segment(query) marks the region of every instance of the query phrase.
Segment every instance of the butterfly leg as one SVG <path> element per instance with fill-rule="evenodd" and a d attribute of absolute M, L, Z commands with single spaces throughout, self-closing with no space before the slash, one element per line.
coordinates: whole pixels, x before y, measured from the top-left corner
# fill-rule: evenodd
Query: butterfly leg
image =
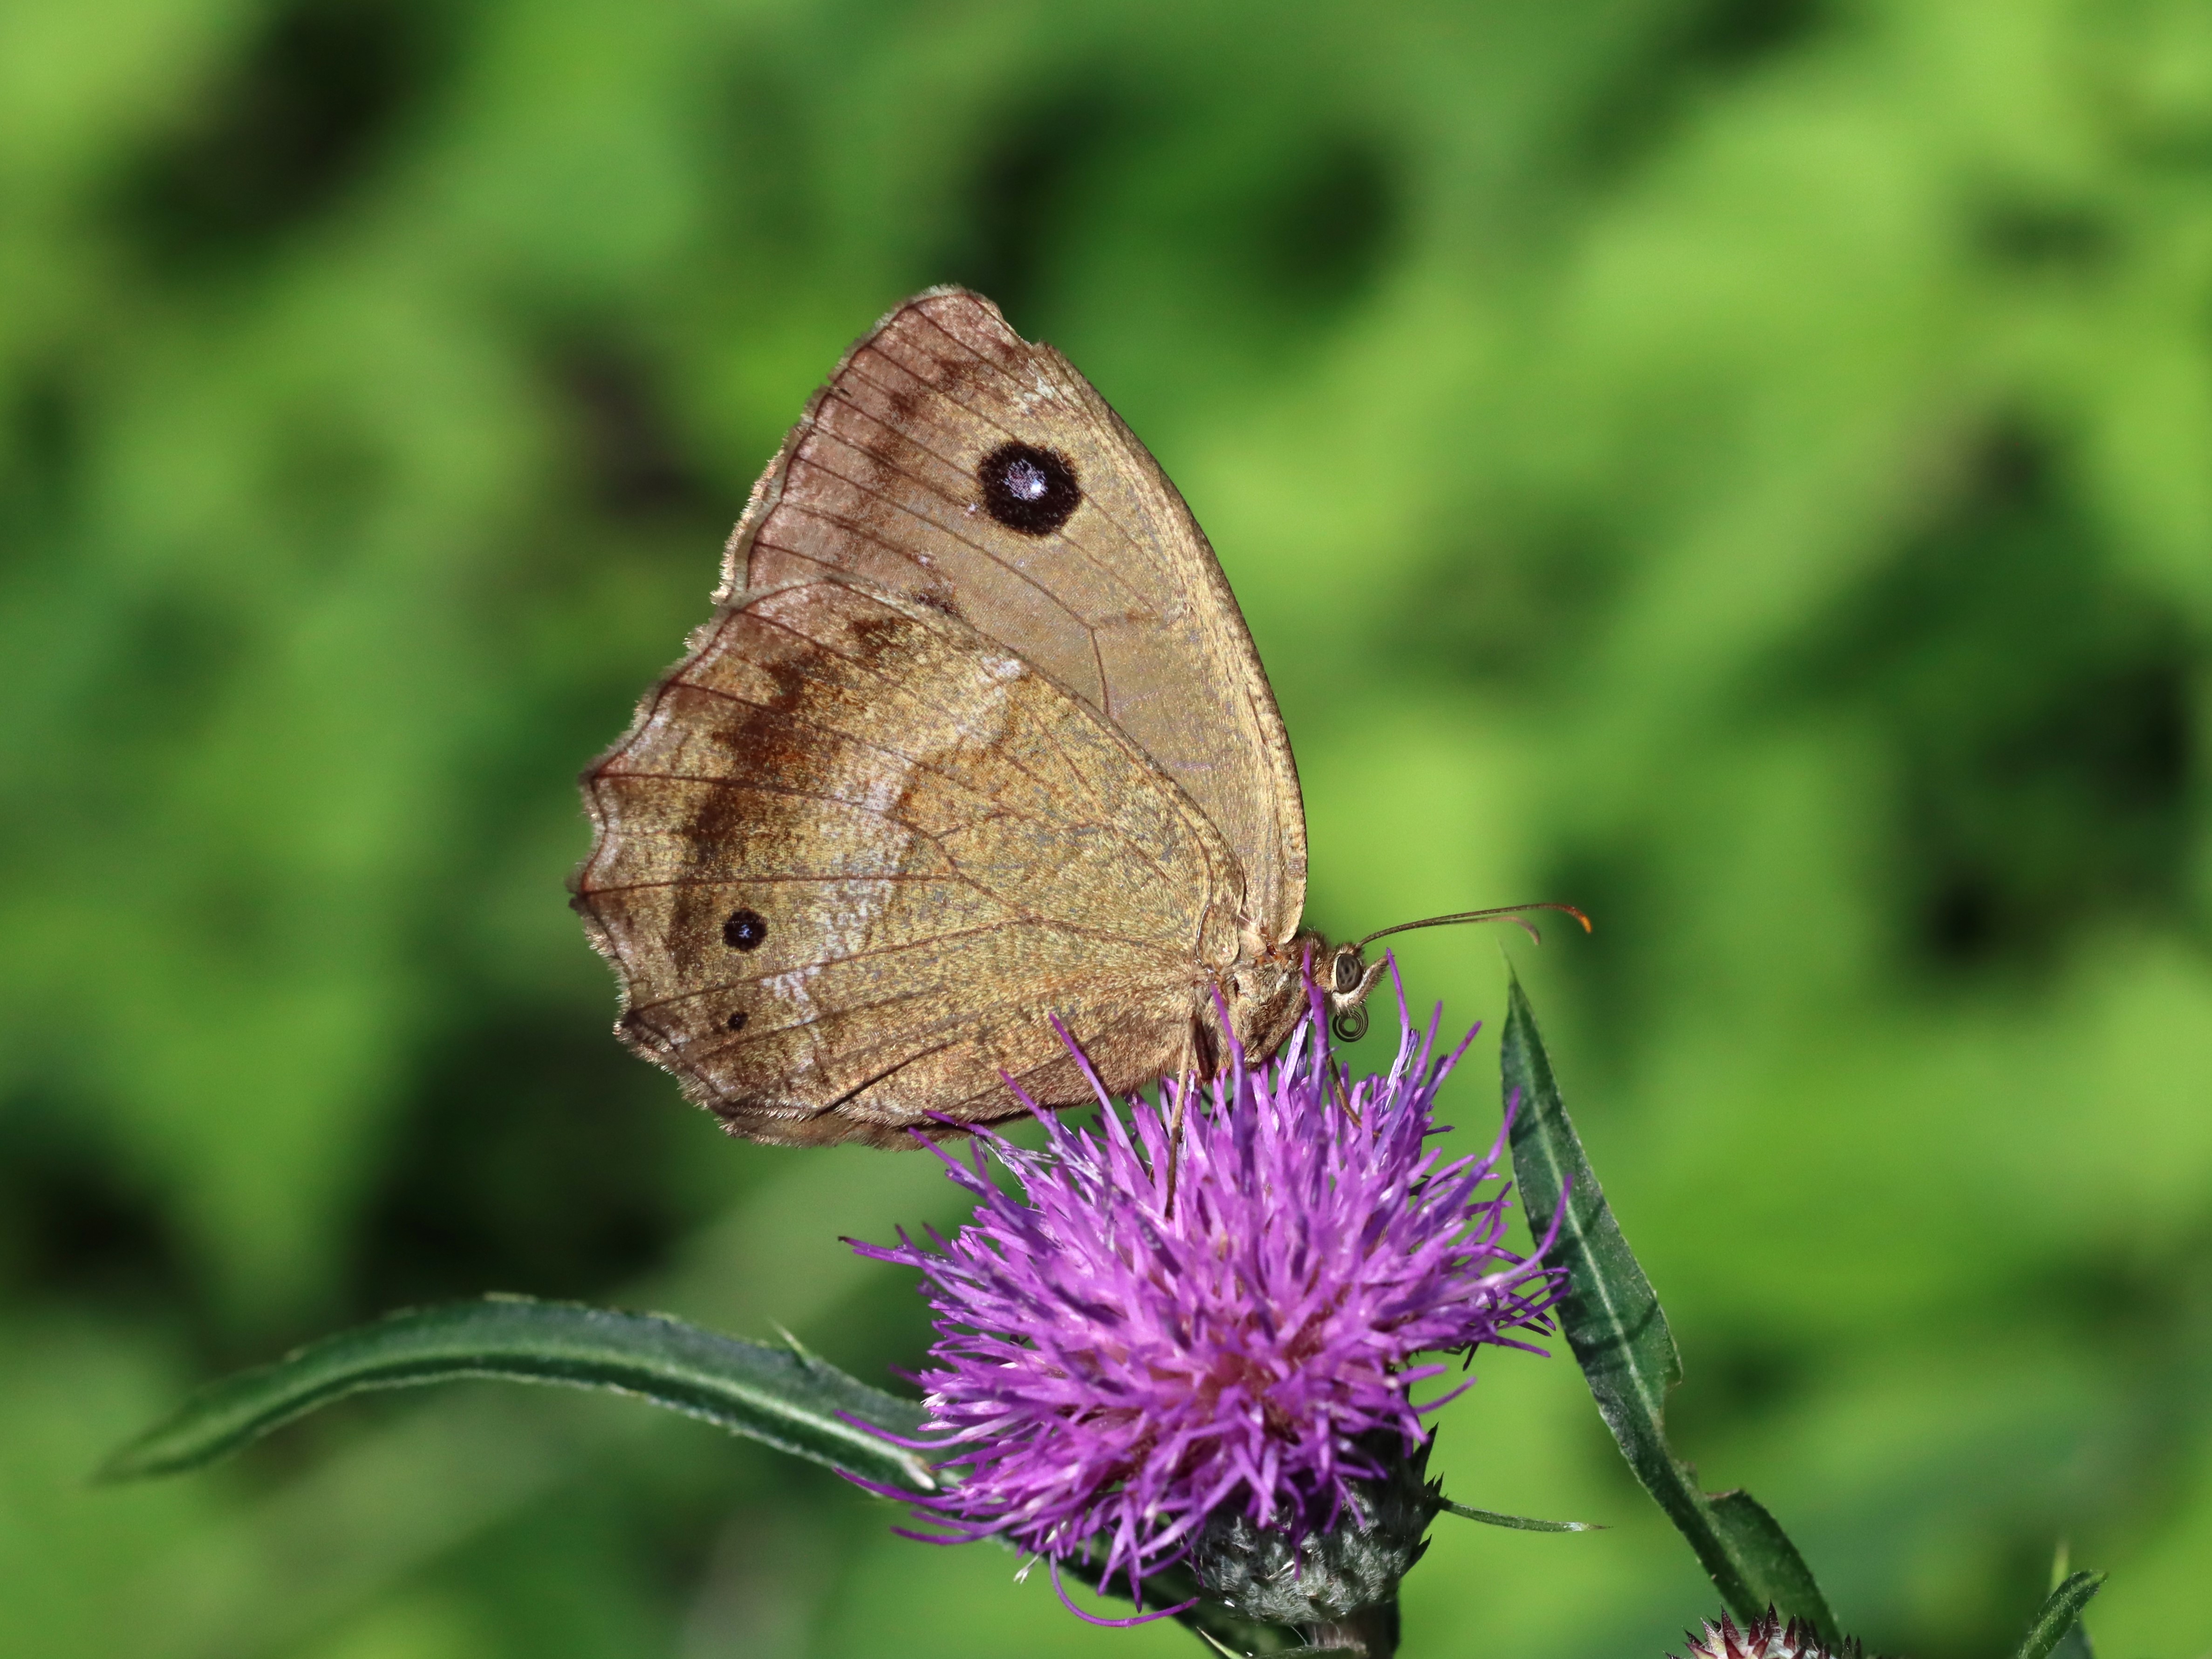
<path fill-rule="evenodd" d="M 1200 1019 L 1194 1016 L 1178 1071 L 1178 1079 L 1170 1120 L 1168 1137 L 1168 1163 L 1164 1213 L 1172 1216 L 1176 1190 L 1182 1135 L 1189 1098 L 1201 1079 L 1212 1076 L 1218 1060 L 1218 1048 L 1212 1034 Z"/>
<path fill-rule="evenodd" d="M 1343 1070 L 1332 1060 L 1328 1084 L 1329 1097 L 1355 1128 L 1364 1127 L 1360 1114 L 1354 1104 L 1348 1080 Z"/>
<path fill-rule="evenodd" d="M 1172 1216 L 1176 1200 L 1181 1141 L 1189 1092 L 1194 1084 L 1192 1073 L 1186 1068 L 1177 1080 L 1168 1130 L 1167 1156 L 1168 1159 L 1164 1216 Z"/>

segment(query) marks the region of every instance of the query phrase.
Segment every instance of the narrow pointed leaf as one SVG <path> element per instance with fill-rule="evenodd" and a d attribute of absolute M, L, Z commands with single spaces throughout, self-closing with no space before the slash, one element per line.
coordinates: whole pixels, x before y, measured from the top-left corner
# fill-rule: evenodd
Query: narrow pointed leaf
<path fill-rule="evenodd" d="M 1839 1636 L 1826 1602 L 1807 1563 L 1770 1512 L 1747 1492 L 1740 1489 L 1706 1496 L 1705 1501 L 1726 1545 L 1746 1567 L 1746 1576 L 1756 1596 L 1786 1614 L 1809 1620 L 1832 1641 Z M 1685 1472 L 1694 1480 L 1694 1472 L 1685 1464 Z"/>
<path fill-rule="evenodd" d="M 671 1318 L 504 1296 L 407 1311 L 311 1343 L 274 1363 L 213 1382 L 109 1460 L 99 1478 L 114 1481 L 187 1471 L 227 1454 L 316 1407 L 358 1391 L 476 1377 L 623 1392 L 884 1486 L 925 1492 L 936 1486 L 924 1459 L 870 1432 L 870 1426 L 910 1437 L 921 1423 L 921 1406 L 878 1391 L 794 1346 L 773 1347 L 717 1334 Z"/>
<path fill-rule="evenodd" d="M 1832 1613 L 1802 1557 L 1768 1513 L 1742 1492 L 1708 1498 L 1667 1442 L 1663 1420 L 1667 1395 L 1681 1377 L 1679 1356 L 1656 1295 L 1622 1235 L 1565 1109 L 1527 997 L 1516 977 L 1511 981 L 1501 1062 L 1505 1097 L 1517 1104 L 1510 1139 L 1522 1201 L 1538 1227 L 1570 1194 L 1550 1261 L 1568 1275 L 1559 1311 L 1562 1327 L 1601 1412 L 1634 1473 L 1691 1546 L 1733 1613 L 1747 1621 L 1769 1607 L 1811 1623 L 1832 1644 L 1840 1636 Z"/>
<path fill-rule="evenodd" d="M 2105 1583 L 2106 1574 L 2079 1571 L 2069 1575 L 2051 1592 L 2018 1650 L 2014 1659 L 2046 1659 L 2081 1628 L 2080 1621 L 2084 1608 Z M 2079 1639 L 2081 1652 L 2088 1652 L 2086 1632 Z"/>
<path fill-rule="evenodd" d="M 1554 1521 L 1521 1516 L 1461 1504 L 1449 1500 L 1439 1499 L 1439 1510 L 1471 1521 L 1501 1528 L 1551 1533 L 1568 1533 L 1605 1529 L 1599 1523 Z"/>
<path fill-rule="evenodd" d="M 2077 1616 L 2051 1650 L 2051 1659 L 2094 1659 L 2094 1650 L 2087 1633 L 2085 1619 Z"/>

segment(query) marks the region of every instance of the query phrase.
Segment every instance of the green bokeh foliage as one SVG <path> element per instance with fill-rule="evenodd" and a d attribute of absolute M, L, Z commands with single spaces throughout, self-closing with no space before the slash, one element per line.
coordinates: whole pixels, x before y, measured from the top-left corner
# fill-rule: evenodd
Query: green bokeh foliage
<path fill-rule="evenodd" d="M 919 1354 L 919 1303 L 834 1240 L 949 1213 L 927 1159 L 727 1145 L 605 1034 L 612 993 L 561 903 L 583 836 L 569 781 L 703 614 L 718 543 L 783 428 L 851 337 L 908 290 L 966 280 L 1078 361 L 1159 453 L 1215 539 L 1278 687 L 1308 786 L 1317 923 L 1339 933 L 1473 902 L 1571 896 L 1596 913 L 1597 935 L 1517 951 L 1594 1162 L 1669 1312 L 1688 1367 L 1673 1436 L 1711 1486 L 1750 1485 L 1804 1547 L 1847 1625 L 1923 1659 L 2005 1651 L 2038 1601 L 2055 1540 L 2113 1573 L 2093 1621 L 2108 1655 L 2179 1659 L 2212 1647 L 2212 1110 L 2205 739 L 2212 599 L 2212 21 L 2184 0 L 1568 0 L 1554 6 L 533 0 L 15 0 L 0 12 L 0 761 L 9 799 L 0 1069 L 0 1645 L 11 1654 L 393 1659 L 1184 1651 L 1178 1632 L 1090 1631 L 992 1550 L 927 1551 L 818 1472 L 614 1403 L 474 1392 L 349 1407 L 202 1478 L 116 1493 L 79 1485 L 100 1455 L 204 1376 L 396 1303 L 495 1289 L 648 1304 L 756 1337 L 775 1320 L 862 1376 Z M 1654 1655 L 1715 1602 L 1679 1542 L 1633 1492 L 1571 1367 L 1504 1356 L 1446 1417 L 1437 1466 L 1462 1502 L 1617 1523 L 1583 1538 L 1449 1529 L 1407 1588 L 1409 1654 Z M 1401 940 L 1411 987 L 1462 1020 L 1504 1012 L 1495 935 L 1423 933 Z M 1495 1127 L 1482 1053 L 1455 1097 L 1471 1133 Z"/>

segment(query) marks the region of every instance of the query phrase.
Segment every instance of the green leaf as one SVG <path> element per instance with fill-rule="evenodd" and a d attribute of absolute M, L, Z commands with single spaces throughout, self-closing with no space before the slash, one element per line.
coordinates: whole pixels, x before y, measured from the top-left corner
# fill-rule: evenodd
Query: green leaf
<path fill-rule="evenodd" d="M 227 1454 L 316 1407 L 358 1391 L 474 1378 L 557 1384 L 626 1393 L 881 1485 L 923 1492 L 937 1486 L 924 1459 L 868 1431 L 871 1425 L 909 1437 L 921 1425 L 921 1407 L 867 1386 L 796 1346 L 772 1347 L 720 1335 L 673 1319 L 513 1296 L 404 1311 L 305 1346 L 273 1364 L 219 1380 L 112 1456 L 98 1474 L 104 1481 L 143 1478 L 187 1471 Z"/>
<path fill-rule="evenodd" d="M 1598 1523 L 1553 1521 L 1517 1516 L 1461 1504 L 1448 1499 L 1438 1498 L 1438 1510 L 1481 1523 L 1508 1528 L 1552 1533 L 1569 1533 L 1605 1529 Z"/>
<path fill-rule="evenodd" d="M 2051 1651 L 2051 1659 L 2094 1659 L 2094 1651 L 2087 1635 L 2085 1622 L 2077 1617 Z"/>
<path fill-rule="evenodd" d="M 1746 1576 L 1762 1612 L 1769 1604 L 1785 1615 L 1809 1620 L 1832 1644 L 1841 1637 L 1831 1611 L 1806 1561 L 1769 1511 L 1747 1492 L 1739 1489 L 1706 1496 L 1705 1500 L 1728 1548 L 1744 1566 Z M 1694 1484 L 1692 1469 L 1684 1464 L 1684 1475 Z"/>
<path fill-rule="evenodd" d="M 2050 1593 L 2016 1652 L 2015 1659 L 2048 1659 L 2078 1629 L 2083 1609 L 2101 1587 L 2106 1576 L 2100 1572 L 2080 1571 L 2070 1574 Z M 2085 1632 L 2080 1638 L 2081 1650 L 2087 1654 L 2088 1646 Z"/>
<path fill-rule="evenodd" d="M 1510 1137 L 1515 1169 L 1532 1225 L 1540 1229 L 1566 1192 L 1571 1194 L 1549 1261 L 1566 1272 L 1567 1285 L 1558 1310 L 1561 1325 L 1602 1415 L 1637 1477 L 1686 1539 L 1732 1611 L 1748 1620 L 1769 1608 L 1811 1623 L 1831 1644 L 1840 1638 L 1833 1615 L 1800 1553 L 1765 1510 L 1741 1491 L 1709 1498 L 1666 1441 L 1665 1399 L 1681 1375 L 1679 1356 L 1658 1300 L 1613 1216 L 1564 1106 L 1527 997 L 1513 977 L 1501 1058 L 1506 1098 L 1518 1103 Z"/>

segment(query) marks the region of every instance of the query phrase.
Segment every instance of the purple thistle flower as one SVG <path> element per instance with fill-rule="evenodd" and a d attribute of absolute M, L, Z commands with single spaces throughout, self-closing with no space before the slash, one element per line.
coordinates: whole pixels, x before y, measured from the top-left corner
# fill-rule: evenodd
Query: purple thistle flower
<path fill-rule="evenodd" d="M 1425 1456 L 1425 1416 L 1470 1384 L 1417 1405 L 1413 1391 L 1450 1368 L 1414 1358 L 1487 1344 L 1528 1349 L 1508 1333 L 1541 1323 L 1556 1291 L 1551 1273 L 1503 1246 L 1509 1189 L 1498 1171 L 1505 1132 L 1484 1155 L 1448 1162 L 1429 1144 L 1436 1091 L 1467 1047 L 1435 1058 L 1436 1023 L 1418 1033 L 1401 1006 L 1401 1045 L 1389 1073 L 1349 1083 L 1334 1062 L 1318 992 L 1311 1019 L 1274 1063 L 1247 1067 L 1240 1052 L 1214 1083 L 1190 1090 L 1170 1205 L 1170 1123 L 1182 1089 L 1167 1080 L 1158 1107 L 1132 1100 L 1124 1117 L 1102 1093 L 1099 1124 L 1087 1130 L 1041 1111 L 1049 1141 L 1034 1153 L 986 1133 L 966 1161 L 938 1148 L 952 1178 L 980 1201 L 954 1239 L 855 1248 L 872 1258 L 921 1269 L 938 1316 L 932 1365 L 922 1375 L 933 1449 L 962 1471 L 945 1492 L 917 1501 L 950 1544 L 997 1535 L 1057 1563 L 1087 1549 L 1103 1552 L 1103 1576 L 1128 1584 L 1190 1555 L 1209 1519 L 1290 1546 L 1335 1527 L 1347 1506 L 1364 1520 L 1398 1457 Z M 1003 1192 L 988 1174 L 984 1144 L 1020 1188 Z M 1422 1506 L 1408 1546 L 1414 1554 L 1434 1503 Z"/>

